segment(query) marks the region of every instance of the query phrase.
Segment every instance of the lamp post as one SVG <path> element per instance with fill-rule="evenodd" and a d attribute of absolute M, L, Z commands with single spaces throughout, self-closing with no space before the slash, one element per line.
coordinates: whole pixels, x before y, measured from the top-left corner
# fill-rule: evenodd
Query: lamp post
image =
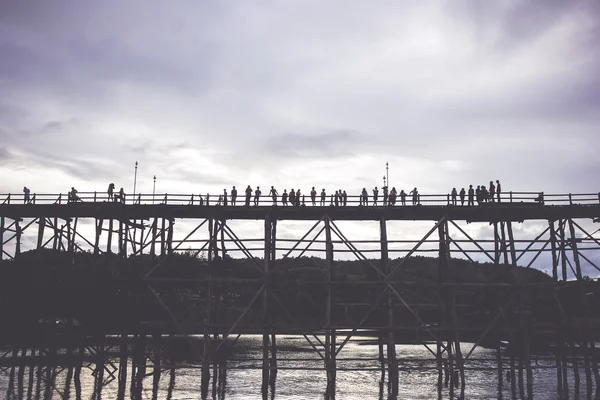
<path fill-rule="evenodd" d="M 152 201 L 153 199 L 153 205 L 155 201 L 155 195 L 156 179 L 156 175 L 154 175 L 153 178 L 153 196 Z"/>
<path fill-rule="evenodd" d="M 133 195 L 135 201 L 136 188 L 137 178 L 138 161 L 136 161 L 135 164 L 134 180 Z"/>
<path fill-rule="evenodd" d="M 386 178 L 388 186 L 389 186 L 389 165 L 387 161 L 386 163 Z"/>

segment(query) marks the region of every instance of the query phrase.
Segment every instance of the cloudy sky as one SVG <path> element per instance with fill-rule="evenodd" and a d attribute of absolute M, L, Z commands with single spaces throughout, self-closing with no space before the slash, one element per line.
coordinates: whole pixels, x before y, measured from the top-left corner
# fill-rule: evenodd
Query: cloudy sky
<path fill-rule="evenodd" d="M 134 162 L 139 161 L 137 191 L 152 192 L 152 176 L 157 175 L 157 192 L 216 193 L 227 187 L 252 185 L 302 188 L 306 193 L 310 187 L 343 188 L 350 192 L 381 184 L 386 161 L 390 163 L 390 184 L 404 190 L 417 186 L 422 193 L 447 193 L 451 188 L 501 179 L 504 190 L 543 190 L 547 192 L 598 192 L 600 99 L 600 4 L 597 0 L 568 1 L 468 0 L 413 2 L 403 1 L 176 1 L 0 1 L 0 192 L 20 193 L 24 184 L 34 192 L 65 192 L 73 185 L 81 191 L 104 191 L 109 181 L 131 193 L 133 189 Z"/>

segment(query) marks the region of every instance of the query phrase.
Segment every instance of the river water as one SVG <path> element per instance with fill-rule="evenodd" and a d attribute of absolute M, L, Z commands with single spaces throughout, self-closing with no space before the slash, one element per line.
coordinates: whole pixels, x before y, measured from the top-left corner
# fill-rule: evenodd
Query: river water
<path fill-rule="evenodd" d="M 383 381 L 378 358 L 378 347 L 373 338 L 360 338 L 349 342 L 339 355 L 335 397 L 326 396 L 327 380 L 322 361 L 304 338 L 295 336 L 278 336 L 278 374 L 265 397 L 261 391 L 262 373 L 262 338 L 257 336 L 243 336 L 235 345 L 235 350 L 220 381 L 210 384 L 207 399 L 328 399 L 388 399 L 387 373 Z M 104 383 L 100 385 L 94 373 L 95 363 L 85 364 L 77 378 L 77 371 L 69 368 L 22 365 L 7 366 L 0 369 L 0 399 L 119 399 L 118 370 L 113 372 L 115 377 L 112 381 L 108 372 L 111 368 L 108 363 L 104 375 Z M 201 399 L 201 365 L 191 360 L 173 362 L 163 359 L 161 371 L 148 366 L 140 388 L 131 377 L 132 363 L 129 359 L 127 379 L 123 397 L 127 399 Z M 398 345 L 396 349 L 399 360 L 399 399 L 442 399 L 461 398 L 460 390 L 437 386 L 438 373 L 435 369 L 435 361 L 429 351 L 422 345 Z M 517 385 L 514 393 L 507 379 L 499 386 L 495 351 L 477 347 L 466 364 L 464 399 L 498 399 L 525 398 Z M 574 386 L 573 369 L 569 370 L 569 393 L 558 393 L 554 358 L 549 355 L 534 356 L 533 385 L 533 394 L 536 399 L 555 399 L 568 398 L 599 399 L 594 381 L 589 392 L 584 370 L 580 369 L 580 385 L 578 392 Z M 463 354 L 470 350 L 472 344 L 463 343 Z M 116 355 L 112 361 L 117 368 L 120 362 Z M 505 373 L 510 367 L 505 359 Z"/>

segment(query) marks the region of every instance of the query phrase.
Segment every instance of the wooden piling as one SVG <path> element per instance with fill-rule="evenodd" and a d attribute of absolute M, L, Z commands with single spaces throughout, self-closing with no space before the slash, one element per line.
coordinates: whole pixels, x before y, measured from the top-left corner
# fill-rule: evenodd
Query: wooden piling
<path fill-rule="evenodd" d="M 100 251 L 99 243 L 100 245 L 100 240 L 103 228 L 103 220 L 104 219 L 100 218 L 95 221 L 96 230 L 95 234 L 94 249 L 94 255 L 98 255 Z"/>
<path fill-rule="evenodd" d="M 269 366 L 269 327 L 268 329 L 269 321 L 268 295 L 269 289 L 269 271 L 270 263 L 269 261 L 271 253 L 270 247 L 271 245 L 271 218 L 270 214 L 266 214 L 264 222 L 264 268 L 263 266 L 265 289 L 262 294 L 263 320 L 264 327 L 263 330 L 263 341 L 262 348 L 263 352 L 262 367 L 262 393 L 264 394 L 268 392 L 270 371 Z"/>
<path fill-rule="evenodd" d="M 16 241 L 15 242 L 15 258 L 16 258 L 20 255 L 21 251 L 21 240 L 22 232 L 18 218 L 15 222 Z"/>
<path fill-rule="evenodd" d="M 38 231 L 37 244 L 37 248 L 38 250 L 42 248 L 44 243 L 43 241 L 44 235 L 44 229 L 46 224 L 46 220 L 45 217 L 40 217 L 38 220 Z"/>
<path fill-rule="evenodd" d="M 388 370 L 388 382 L 390 394 L 392 397 L 397 396 L 399 388 L 399 382 L 398 367 L 396 355 L 395 327 L 394 314 L 394 300 L 392 290 L 388 289 L 387 303 L 388 321 L 388 339 L 387 348 Z M 380 220 L 381 268 L 387 276 L 391 271 L 389 261 L 387 231 L 387 223 L 386 219 L 382 217 Z M 393 277 L 389 277 L 388 281 Z"/>
<path fill-rule="evenodd" d="M 114 222 L 112 218 L 110 218 L 109 221 L 108 233 L 107 244 L 107 252 L 108 254 L 112 253 L 112 242 L 113 228 Z"/>
<path fill-rule="evenodd" d="M 4 260 L 4 242 L 5 222 L 5 217 L 1 216 L 0 219 L 0 260 Z"/>

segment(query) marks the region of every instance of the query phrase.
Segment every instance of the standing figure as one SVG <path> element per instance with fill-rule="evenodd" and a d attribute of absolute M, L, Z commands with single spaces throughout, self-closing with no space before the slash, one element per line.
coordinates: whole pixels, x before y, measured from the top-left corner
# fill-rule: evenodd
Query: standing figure
<path fill-rule="evenodd" d="M 256 206 L 260 205 L 259 204 L 261 193 L 260 188 L 258 185 L 257 188 L 255 191 L 254 205 Z"/>
<path fill-rule="evenodd" d="M 373 190 L 373 206 L 377 206 L 378 194 L 378 189 L 376 186 Z"/>
<path fill-rule="evenodd" d="M 383 186 L 382 188 L 383 194 L 383 202 L 384 206 L 388 205 L 388 188 L 387 186 Z"/>
<path fill-rule="evenodd" d="M 464 206 L 465 195 L 465 191 L 464 187 L 463 187 L 460 192 L 459 195 L 461 203 L 461 206 Z"/>
<path fill-rule="evenodd" d="M 480 191 L 481 189 L 481 196 L 482 202 L 487 202 L 489 198 L 489 194 L 485 185 L 482 185 Z"/>
<path fill-rule="evenodd" d="M 271 195 L 273 203 L 273 206 L 275 206 L 277 205 L 277 201 L 278 193 L 274 187 L 275 186 L 271 186 L 271 188 L 269 194 Z"/>
<path fill-rule="evenodd" d="M 123 188 L 120 188 L 119 192 L 116 196 L 115 194 L 116 199 L 118 197 L 121 203 L 125 203 L 125 198 L 126 196 Z"/>
<path fill-rule="evenodd" d="M 476 200 L 479 206 L 481 203 L 481 190 L 479 184 L 475 190 L 475 194 Z"/>
<path fill-rule="evenodd" d="M 235 186 L 233 186 L 231 192 L 231 205 L 234 206 L 236 205 L 237 191 Z"/>
<path fill-rule="evenodd" d="M 324 188 L 323 188 L 320 194 L 321 197 L 320 206 L 325 206 L 326 200 L 326 192 Z"/>
<path fill-rule="evenodd" d="M 28 204 L 30 201 L 30 189 L 28 187 L 24 186 L 23 190 L 24 196 L 24 204 Z"/>
<path fill-rule="evenodd" d="M 500 197 L 501 191 L 501 185 L 499 181 L 500 180 L 496 180 L 496 189 L 497 201 L 500 202 L 501 202 L 501 195 Z"/>
<path fill-rule="evenodd" d="M 419 196 L 417 188 L 416 187 L 408 194 L 411 195 L 412 193 L 412 204 L 414 205 L 418 205 L 419 203 Z"/>
<path fill-rule="evenodd" d="M 469 185 L 468 196 L 468 206 L 474 206 L 474 192 L 473 185 Z"/>
<path fill-rule="evenodd" d="M 301 192 L 299 188 L 296 192 L 296 197 L 295 195 L 296 201 L 294 205 L 296 206 L 300 206 L 300 204 Z"/>
<path fill-rule="evenodd" d="M 223 206 L 227 206 L 228 204 L 228 194 L 225 188 L 223 191 Z"/>
<path fill-rule="evenodd" d="M 489 198 L 491 202 L 494 202 L 495 200 L 495 187 L 492 180 L 491 182 L 490 180 L 489 191 Z"/>
<path fill-rule="evenodd" d="M 363 188 L 361 194 L 360 202 L 359 204 L 361 205 L 368 206 L 368 193 L 366 190 L 366 188 Z"/>
<path fill-rule="evenodd" d="M 457 205 L 457 192 L 456 188 L 453 188 L 451 193 L 451 197 L 452 205 Z"/>
<path fill-rule="evenodd" d="M 317 193 L 314 186 L 312 189 L 310 193 L 311 200 L 312 206 L 316 206 L 316 197 Z"/>
<path fill-rule="evenodd" d="M 107 190 L 108 198 L 109 201 L 113 201 L 114 202 L 115 200 L 113 196 L 114 191 L 115 187 L 115 185 L 114 183 L 110 183 Z"/>
<path fill-rule="evenodd" d="M 341 197 L 339 191 L 336 190 L 335 192 L 334 199 L 334 203 L 336 207 L 339 205 L 340 197 Z"/>
<path fill-rule="evenodd" d="M 341 193 L 341 198 L 343 205 L 343 206 L 347 206 L 347 194 L 345 190 L 344 190 L 342 194 Z"/>
<path fill-rule="evenodd" d="M 288 200 L 291 206 L 294 206 L 295 204 L 296 198 L 296 194 L 293 187 L 289 193 L 289 195 Z"/>
<path fill-rule="evenodd" d="M 286 189 L 284 189 L 284 192 L 282 194 L 282 198 L 281 198 L 283 207 L 288 205 L 287 200 L 288 202 L 288 194 Z"/>
<path fill-rule="evenodd" d="M 400 194 L 401 204 L 402 206 L 406 206 L 406 197 L 407 195 L 404 190 L 401 190 Z"/>
<path fill-rule="evenodd" d="M 397 195 L 397 191 L 396 191 L 395 187 L 393 187 L 389 194 L 389 202 L 391 206 L 394 206 L 396 202 Z"/>
<path fill-rule="evenodd" d="M 250 201 L 252 194 L 252 190 L 250 185 L 248 185 L 245 191 L 245 206 L 248 207 L 250 206 Z"/>
<path fill-rule="evenodd" d="M 78 191 L 73 187 L 72 186 L 71 190 L 68 195 L 68 203 L 75 202 L 76 202 L 80 200 L 79 196 L 77 195 Z"/>

